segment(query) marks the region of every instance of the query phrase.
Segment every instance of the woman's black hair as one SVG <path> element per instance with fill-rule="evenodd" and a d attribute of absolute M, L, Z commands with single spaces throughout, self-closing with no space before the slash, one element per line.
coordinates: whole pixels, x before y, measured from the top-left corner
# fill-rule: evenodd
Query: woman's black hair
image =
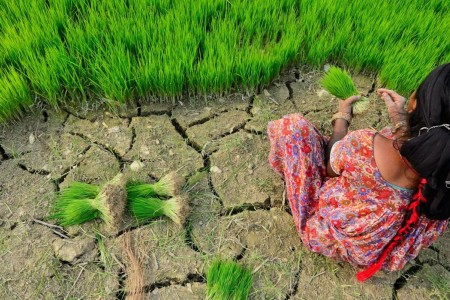
<path fill-rule="evenodd" d="M 416 108 L 409 115 L 409 121 L 410 133 L 412 138 L 404 143 L 399 152 L 410 162 L 412 166 L 427 182 L 423 189 L 423 194 L 427 202 L 420 205 L 419 213 L 424 213 L 429 219 L 442 220 L 450 218 L 450 129 L 442 126 L 434 128 L 429 130 L 420 128 L 427 127 L 427 128 L 444 124 L 450 124 L 450 62 L 436 68 L 429 74 L 416 91 Z"/>

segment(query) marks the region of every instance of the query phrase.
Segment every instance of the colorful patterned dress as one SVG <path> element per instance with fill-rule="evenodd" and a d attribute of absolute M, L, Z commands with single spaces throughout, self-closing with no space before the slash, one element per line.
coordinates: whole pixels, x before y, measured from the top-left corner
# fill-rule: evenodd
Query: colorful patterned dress
<path fill-rule="evenodd" d="M 406 208 L 412 197 L 414 191 L 398 187 L 384 180 L 377 167 L 373 153 L 373 142 L 376 131 L 367 129 L 350 132 L 341 140 L 334 144 L 330 156 L 330 163 L 334 171 L 341 176 L 327 178 L 325 160 L 326 140 L 311 123 L 299 114 L 291 114 L 268 124 L 268 133 L 271 146 L 269 161 L 273 169 L 284 178 L 290 206 L 296 227 L 303 243 L 312 251 L 337 259 L 347 261 L 356 266 L 365 267 L 375 262 L 383 249 L 394 236 L 402 224 Z M 416 257 L 421 249 L 429 246 L 444 232 L 448 221 L 434 221 L 421 216 L 418 223 L 401 244 L 394 248 L 383 264 L 383 269 L 392 271 L 402 269 L 406 262 Z M 393 138 L 387 129 L 379 132 L 387 137 Z"/>

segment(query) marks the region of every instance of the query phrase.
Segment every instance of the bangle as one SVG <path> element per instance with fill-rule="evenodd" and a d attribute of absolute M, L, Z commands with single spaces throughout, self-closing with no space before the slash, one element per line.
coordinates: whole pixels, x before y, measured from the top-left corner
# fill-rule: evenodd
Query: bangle
<path fill-rule="evenodd" d="M 391 133 L 394 134 L 402 127 L 406 126 L 407 125 L 406 121 L 401 121 L 397 123 L 396 123 L 392 129 L 391 128 Z"/>
<path fill-rule="evenodd" d="M 350 113 L 338 112 L 332 116 L 331 123 L 334 127 L 335 120 L 338 119 L 343 119 L 347 121 L 349 125 L 350 125 L 352 118 L 351 114 Z"/>

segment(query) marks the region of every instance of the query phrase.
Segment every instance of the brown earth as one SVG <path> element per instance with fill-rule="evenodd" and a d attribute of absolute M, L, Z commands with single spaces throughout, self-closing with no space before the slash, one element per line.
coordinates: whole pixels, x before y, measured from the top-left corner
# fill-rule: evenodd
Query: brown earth
<path fill-rule="evenodd" d="M 19 121 L 0 128 L 0 299 L 121 299 L 127 296 L 126 279 L 130 264 L 123 248 L 125 230 L 130 230 L 134 251 L 142 264 L 145 299 L 205 299 L 206 271 L 211 261 L 217 256 L 234 259 L 252 270 L 254 278 L 250 299 L 448 299 L 450 268 L 450 236 L 448 232 L 430 248 L 425 250 L 401 272 L 379 274 L 364 285 L 355 281 L 355 269 L 348 264 L 334 261 L 310 252 L 301 244 L 284 198 L 283 181 L 268 167 L 267 158 L 269 147 L 266 132 L 267 122 L 292 112 L 301 112 L 326 134 L 330 134 L 329 119 L 336 109 L 337 101 L 316 83 L 323 72 L 295 69 L 282 75 L 260 93 L 252 95 L 234 94 L 206 102 L 198 99 L 192 103 L 184 99 L 162 104 L 147 104 L 110 113 L 101 108 L 95 110 L 67 107 L 62 110 L 30 113 Z M 121 171 L 130 177 L 151 182 L 174 170 L 188 179 L 184 190 L 189 194 L 191 210 L 185 229 L 181 229 L 167 219 L 162 218 L 142 224 L 136 224 L 127 216 L 121 230 L 113 236 L 101 236 L 98 221 L 64 229 L 47 220 L 58 191 L 75 180 L 102 185 Z M 383 104 L 371 91 L 377 84 L 376 78 L 354 75 L 359 91 L 370 94 L 371 108 L 368 113 L 355 117 L 351 129 L 370 127 L 380 129 L 389 123 Z"/>

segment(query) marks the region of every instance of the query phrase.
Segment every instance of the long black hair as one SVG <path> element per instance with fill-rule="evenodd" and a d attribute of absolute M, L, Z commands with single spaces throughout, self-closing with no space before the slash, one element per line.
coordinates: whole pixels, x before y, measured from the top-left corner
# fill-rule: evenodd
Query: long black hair
<path fill-rule="evenodd" d="M 416 92 L 416 107 L 408 116 L 410 133 L 412 138 L 405 142 L 399 152 L 410 162 L 412 166 L 426 181 L 422 192 L 427 201 L 419 206 L 419 212 L 425 214 L 429 219 L 442 220 L 450 218 L 450 127 L 432 127 L 450 123 L 450 62 L 438 67 L 432 71 L 420 85 Z"/>

